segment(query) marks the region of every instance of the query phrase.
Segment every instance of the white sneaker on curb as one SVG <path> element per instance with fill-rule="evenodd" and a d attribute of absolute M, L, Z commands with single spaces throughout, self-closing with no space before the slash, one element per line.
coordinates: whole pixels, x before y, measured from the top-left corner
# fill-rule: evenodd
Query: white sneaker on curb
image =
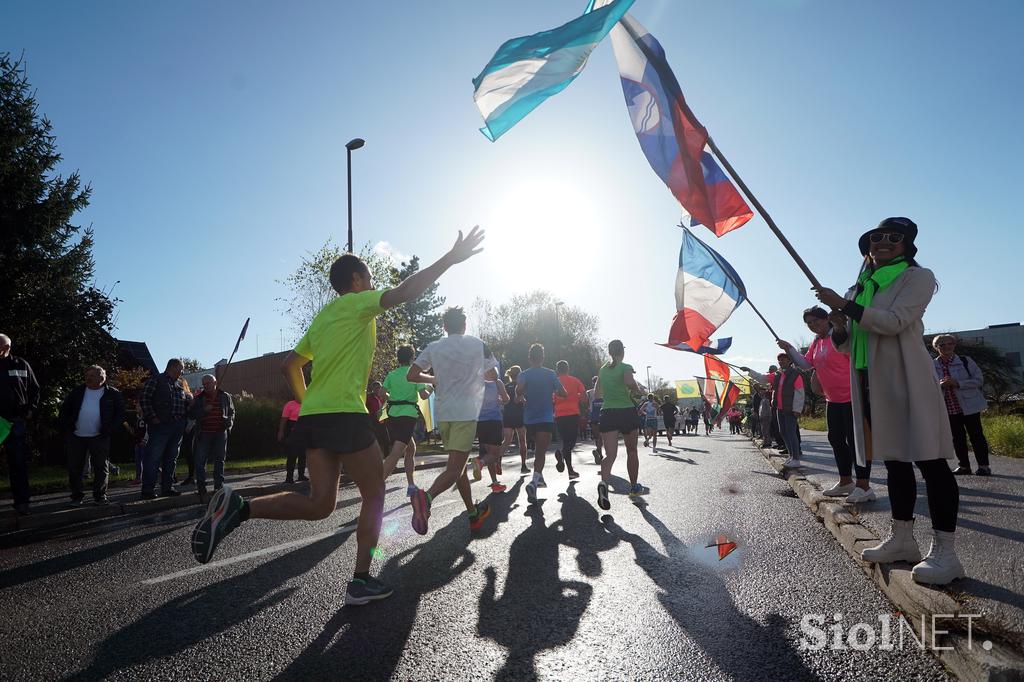
<path fill-rule="evenodd" d="M 856 486 L 853 491 L 846 497 L 845 502 L 848 504 L 853 504 L 864 503 L 876 500 L 876 495 L 873 489 L 869 487 L 866 491 Z"/>
<path fill-rule="evenodd" d="M 783 469 L 795 468 L 799 468 L 802 464 L 801 460 L 793 457 L 789 457 L 783 464 Z"/>
<path fill-rule="evenodd" d="M 915 565 L 912 571 L 912 576 L 915 582 L 938 585 L 944 585 L 954 580 L 965 576 L 965 571 L 955 552 L 953 532 L 934 531 L 934 538 L 927 556 L 919 563 Z"/>
<path fill-rule="evenodd" d="M 856 487 L 854 483 L 850 482 L 851 483 L 844 484 L 836 483 L 831 487 L 823 491 L 823 495 L 829 497 L 843 497 L 848 495 L 853 492 Z"/>
<path fill-rule="evenodd" d="M 862 551 L 861 556 L 863 560 L 876 563 L 889 563 L 897 561 L 904 561 L 915 563 L 920 561 L 921 553 L 913 534 L 914 520 L 904 521 L 892 519 L 891 524 L 891 529 L 888 537 L 879 545 Z"/>

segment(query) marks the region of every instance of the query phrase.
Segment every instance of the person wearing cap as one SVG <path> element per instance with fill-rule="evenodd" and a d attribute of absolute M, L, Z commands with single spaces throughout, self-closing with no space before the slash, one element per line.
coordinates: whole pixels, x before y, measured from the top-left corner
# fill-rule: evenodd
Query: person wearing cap
<path fill-rule="evenodd" d="M 862 551 L 863 560 L 875 563 L 912 562 L 915 582 L 943 585 L 966 575 L 953 546 L 959 506 L 959 489 L 948 460 L 955 457 L 945 405 L 930 355 L 921 341 L 923 334 L 923 315 L 937 287 L 933 273 L 916 263 L 918 226 L 907 218 L 888 218 L 861 236 L 858 244 L 864 260 L 856 285 L 844 297 L 829 288 L 817 288 L 816 295 L 823 304 L 843 314 L 834 316 L 832 339 L 837 348 L 849 353 L 851 362 L 851 391 L 857 459 L 862 467 L 875 456 L 884 460 L 893 519 L 890 533 L 880 545 Z M 934 534 L 930 549 L 923 561 L 913 531 L 916 496 L 915 464 L 925 480 L 929 510 Z"/>
<path fill-rule="evenodd" d="M 968 475 L 972 474 L 967 444 L 968 436 L 978 464 L 976 472 L 981 476 L 992 475 L 989 463 L 989 446 L 982 427 L 981 414 L 988 406 L 982 390 L 984 378 L 981 370 L 972 358 L 955 354 L 957 340 L 952 334 L 941 334 L 934 337 L 932 344 L 938 355 L 934 360 L 934 369 L 942 391 L 952 432 L 954 450 L 959 463 L 954 475 Z"/>

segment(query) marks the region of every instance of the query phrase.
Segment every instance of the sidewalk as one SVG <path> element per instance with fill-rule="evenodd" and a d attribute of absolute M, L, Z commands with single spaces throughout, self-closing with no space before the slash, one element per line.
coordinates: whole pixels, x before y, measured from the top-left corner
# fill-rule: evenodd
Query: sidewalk
<path fill-rule="evenodd" d="M 960 489 L 960 514 L 956 536 L 957 550 L 968 577 L 938 590 L 913 583 L 908 564 L 878 566 L 861 562 L 859 552 L 887 535 L 891 517 L 883 462 L 874 463 L 871 484 L 879 499 L 862 505 L 845 505 L 842 498 L 825 498 L 820 491 L 838 481 L 832 450 L 824 433 L 802 430 L 804 467 L 787 478 L 794 489 L 855 559 L 918 629 L 922 614 L 928 622 L 933 614 L 980 614 L 973 622 L 972 642 L 968 643 L 965 632 L 953 633 L 954 650 L 941 652 L 940 658 L 963 679 L 1024 679 L 1024 494 L 1024 459 L 992 456 L 993 477 L 957 477 Z M 918 475 L 915 536 L 924 554 L 930 545 L 931 529 L 923 479 Z M 771 450 L 762 452 L 778 471 L 784 458 Z M 983 648 L 986 640 L 993 642 L 989 649 Z"/>
<path fill-rule="evenodd" d="M 37 532 L 105 518 L 156 513 L 167 510 L 202 505 L 194 486 L 178 486 L 182 496 L 141 500 L 139 486 L 115 487 L 108 488 L 109 505 L 97 506 L 92 503 L 91 488 L 87 481 L 85 502 L 80 506 L 70 506 L 68 491 L 42 494 L 33 497 L 31 501 L 31 514 L 24 516 L 18 516 L 10 505 L 10 495 L 0 499 L 3 508 L 0 512 L 0 546 Z M 248 497 L 288 490 L 303 492 L 308 491 L 308 483 L 303 482 L 290 485 L 284 483 L 284 471 L 280 466 L 270 470 L 226 474 L 224 482 Z M 446 464 L 448 455 L 435 453 L 417 455 L 417 470 L 440 468 Z M 404 474 L 404 465 L 400 463 L 393 474 Z M 207 485 L 212 494 L 212 479 Z"/>

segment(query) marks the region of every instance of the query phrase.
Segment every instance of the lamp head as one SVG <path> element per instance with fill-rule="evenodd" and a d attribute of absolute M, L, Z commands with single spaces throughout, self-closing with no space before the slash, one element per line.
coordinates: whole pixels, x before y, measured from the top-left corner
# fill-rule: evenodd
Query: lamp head
<path fill-rule="evenodd" d="M 351 151 L 363 147 L 365 143 L 365 140 L 358 138 L 354 138 L 345 145 L 347 150 Z"/>

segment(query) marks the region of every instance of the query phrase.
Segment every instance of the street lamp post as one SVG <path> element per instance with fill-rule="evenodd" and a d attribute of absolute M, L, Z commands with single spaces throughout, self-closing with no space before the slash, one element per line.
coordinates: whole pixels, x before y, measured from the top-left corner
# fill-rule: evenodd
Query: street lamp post
<path fill-rule="evenodd" d="M 653 366 L 648 366 L 646 367 L 647 373 L 647 389 L 649 393 L 653 391 L 652 390 L 650 375 L 650 370 Z"/>
<path fill-rule="evenodd" d="M 347 249 L 349 253 L 353 252 L 352 206 L 352 166 L 351 159 L 353 150 L 358 149 L 364 146 L 365 140 L 359 138 L 355 138 L 346 143 L 347 157 L 347 186 L 348 190 L 347 194 L 348 202 L 348 234 Z"/>

